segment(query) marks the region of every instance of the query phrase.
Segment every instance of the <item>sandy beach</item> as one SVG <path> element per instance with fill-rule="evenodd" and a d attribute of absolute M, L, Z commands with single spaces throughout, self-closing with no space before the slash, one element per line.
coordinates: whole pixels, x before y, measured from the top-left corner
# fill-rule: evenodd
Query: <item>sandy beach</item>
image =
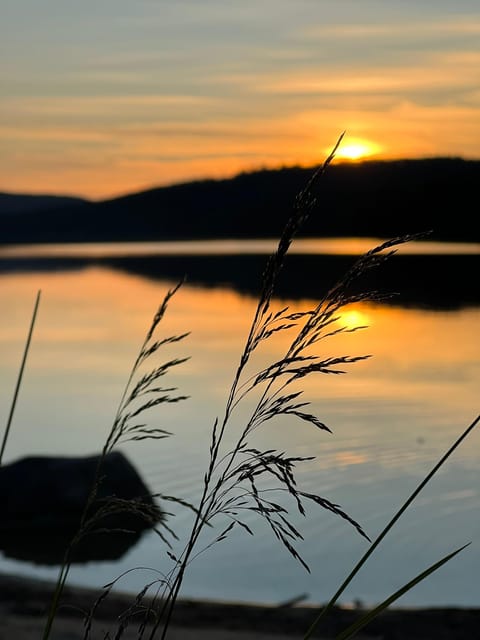
<path fill-rule="evenodd" d="M 168 636 L 169 640 L 294 640 L 302 638 L 318 612 L 318 608 L 309 606 L 259 606 L 252 604 L 223 603 L 203 601 L 181 600 L 177 605 L 172 627 Z M 393 609 L 384 613 L 369 624 L 362 634 L 355 637 L 359 640 L 470 640 L 479 637 L 480 621 L 480 610 L 455 608 L 409 610 Z M 41 640 L 53 586 L 50 582 L 29 579 L 0 573 L 0 640 Z M 50 636 L 51 640 L 80 640 L 85 635 L 84 612 L 88 610 L 100 593 L 95 590 L 67 586 Z M 92 625 L 90 639 L 95 640 L 113 639 L 117 630 L 119 617 L 132 603 L 132 594 L 112 593 L 99 606 Z M 315 638 L 331 639 L 360 616 L 358 610 L 336 608 L 315 634 Z M 121 638 L 133 640 L 138 637 L 138 626 L 132 621 Z"/>

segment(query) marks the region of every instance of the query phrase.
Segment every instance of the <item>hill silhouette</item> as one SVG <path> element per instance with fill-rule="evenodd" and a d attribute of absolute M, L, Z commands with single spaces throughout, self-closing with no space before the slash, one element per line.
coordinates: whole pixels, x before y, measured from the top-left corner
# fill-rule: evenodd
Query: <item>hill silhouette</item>
<path fill-rule="evenodd" d="M 96 202 L 72 198 L 63 202 L 61 198 L 48 202 L 48 197 L 32 196 L 28 207 L 28 196 L 0 193 L 0 243 L 193 240 L 197 239 L 278 237 L 291 211 L 295 198 L 312 174 L 313 168 L 290 167 L 239 174 L 231 179 L 198 181 L 157 188 L 112 199 Z M 429 240 L 480 242 L 480 236 L 472 205 L 477 200 L 480 181 L 480 161 L 455 158 L 433 158 L 420 160 L 374 161 L 332 164 L 318 184 L 318 210 L 302 230 L 301 236 L 350 236 L 388 238 L 406 233 L 432 231 Z"/>
<path fill-rule="evenodd" d="M 63 209 L 89 203 L 85 199 L 66 196 L 53 195 L 15 194 L 0 192 L 0 213 L 22 214 L 24 213 L 46 211 L 57 209 Z"/>

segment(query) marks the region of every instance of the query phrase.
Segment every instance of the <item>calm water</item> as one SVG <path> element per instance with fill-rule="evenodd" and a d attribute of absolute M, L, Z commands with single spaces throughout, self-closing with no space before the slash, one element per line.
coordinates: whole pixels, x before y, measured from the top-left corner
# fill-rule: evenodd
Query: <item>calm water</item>
<path fill-rule="evenodd" d="M 191 399 L 151 414 L 152 423 L 174 432 L 175 437 L 153 444 L 134 443 L 123 448 L 153 490 L 193 500 L 198 497 L 207 458 L 211 424 L 222 411 L 255 306 L 254 290 L 262 271 L 264 246 L 233 243 L 213 250 L 200 244 L 170 248 L 160 261 L 154 247 L 89 247 L 0 250 L 0 384 L 0 418 L 5 424 L 37 289 L 42 289 L 42 299 L 29 361 L 4 462 L 29 454 L 81 455 L 98 452 L 106 436 L 133 360 L 158 304 L 183 268 L 190 276 L 171 302 L 159 336 L 192 331 L 191 336 L 166 355 L 192 356 L 168 381 Z M 348 325 L 368 324 L 368 329 L 332 339 L 325 347 L 328 354 L 373 354 L 372 359 L 352 365 L 347 375 L 312 378 L 303 388 L 316 413 L 334 430 L 330 435 L 303 424 L 273 424 L 257 433 L 251 445 L 288 451 L 292 455 L 314 455 L 316 460 L 299 469 L 298 480 L 305 490 L 317 493 L 339 504 L 374 537 L 462 430 L 477 416 L 480 378 L 479 292 L 470 267 L 459 258 L 444 267 L 461 285 L 459 298 L 446 281 L 438 283 L 439 263 L 428 273 L 430 261 L 420 271 L 400 269 L 404 279 L 396 283 L 408 293 L 389 304 L 361 304 L 347 309 L 342 319 Z M 344 602 L 359 598 L 368 604 L 380 600 L 443 555 L 471 540 L 472 546 L 398 603 L 406 605 L 480 605 L 480 433 L 473 433 L 420 496 L 344 595 Z M 306 518 L 295 519 L 306 539 L 299 549 L 312 570 L 310 575 L 285 553 L 262 524 L 250 519 L 255 538 L 241 532 L 197 557 L 184 586 L 184 596 L 275 603 L 306 593 L 311 602 L 323 602 L 331 595 L 367 545 L 348 524 L 327 512 L 312 509 Z M 150 568 L 131 572 L 119 583 L 119 588 L 136 591 L 159 570 L 169 567 L 163 546 L 149 533 L 120 561 L 74 567 L 71 582 L 98 586 L 134 567 Z M 309 287 L 286 287 L 278 304 L 296 310 L 311 307 L 332 262 L 313 262 L 302 277 Z M 54 578 L 56 569 L 0 557 L 0 570 Z M 179 535 L 186 533 L 191 516 L 179 510 L 172 523 Z M 267 345 L 260 358 L 270 361 L 281 353 L 282 344 Z M 330 251 L 309 246 L 303 251 L 313 259 Z M 433 254 L 458 253 L 459 248 L 439 245 Z M 186 256 L 210 256 L 209 264 L 187 260 Z M 478 245 L 464 247 L 464 253 L 478 258 Z M 348 256 L 356 251 L 352 243 L 347 250 L 330 250 Z M 241 254 L 256 254 L 254 263 Z"/>

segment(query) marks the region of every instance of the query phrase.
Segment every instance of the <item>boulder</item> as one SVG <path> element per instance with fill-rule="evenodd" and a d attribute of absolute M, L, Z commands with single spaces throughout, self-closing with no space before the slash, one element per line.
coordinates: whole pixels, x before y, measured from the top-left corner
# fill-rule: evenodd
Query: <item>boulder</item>
<path fill-rule="evenodd" d="M 7 556 L 42 564 L 60 564 L 67 546 L 78 531 L 89 493 L 92 489 L 100 459 L 99 454 L 85 457 L 59 457 L 37 456 L 26 457 L 0 467 L 0 503 L 2 507 L 2 516 L 0 524 L 0 549 Z M 150 491 L 130 461 L 119 451 L 106 454 L 101 465 L 95 498 L 87 514 L 91 524 L 72 549 L 71 560 L 78 563 L 94 560 L 111 560 L 119 558 L 139 539 L 143 532 L 151 528 L 162 519 L 162 512 L 156 503 Z"/>

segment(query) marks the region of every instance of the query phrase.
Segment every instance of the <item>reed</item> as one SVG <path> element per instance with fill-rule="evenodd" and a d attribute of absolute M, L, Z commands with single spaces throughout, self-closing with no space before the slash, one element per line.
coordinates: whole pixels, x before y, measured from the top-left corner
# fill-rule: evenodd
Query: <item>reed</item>
<path fill-rule="evenodd" d="M 41 291 L 39 290 L 36 297 L 26 341 L 24 351 L 21 362 L 10 409 L 5 428 L 0 449 L 0 466 L 1 466 L 12 424 L 21 385 L 30 347 L 39 307 L 41 296 Z"/>

